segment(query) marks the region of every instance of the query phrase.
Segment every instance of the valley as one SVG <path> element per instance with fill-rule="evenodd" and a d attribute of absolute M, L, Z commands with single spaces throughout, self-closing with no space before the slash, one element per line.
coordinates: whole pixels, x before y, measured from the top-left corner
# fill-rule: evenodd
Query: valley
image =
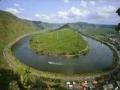
<path fill-rule="evenodd" d="M 48 24 L 40 22 L 45 25 L 44 30 L 42 26 L 36 26 L 35 23 L 18 18 L 10 13 L 4 11 L 0 11 L 0 70 L 1 68 L 0 73 L 2 77 L 2 78 L 0 78 L 0 87 L 6 89 L 8 89 L 10 83 L 14 81 L 14 82 L 18 84 L 15 86 L 20 86 L 20 88 L 27 88 L 30 86 L 34 88 L 35 87 L 36 88 L 40 86 L 43 87 L 47 87 L 51 86 L 63 88 L 66 81 L 72 80 L 77 82 L 80 81 L 84 80 L 84 78 L 89 79 L 93 79 L 98 78 L 105 75 L 109 75 L 109 71 L 110 73 L 112 68 L 113 70 L 118 64 L 116 61 L 119 61 L 118 54 L 117 56 L 116 51 L 113 50 L 107 45 L 104 42 L 110 43 L 111 41 L 108 40 L 110 34 L 115 34 L 117 33 L 113 30 L 115 26 L 97 25 L 90 24 L 86 23 L 70 23 L 63 25 L 58 25 L 57 23 L 57 28 L 52 25 L 51 27 L 56 29 L 51 29 L 45 28 Z M 65 62 L 64 61 L 63 63 L 63 58 L 59 57 L 50 57 L 51 53 L 53 56 L 54 54 L 61 55 L 68 55 L 81 54 L 78 52 L 83 50 L 88 46 L 93 45 L 91 49 L 91 47 L 87 49 L 84 56 L 83 52 L 83 57 L 89 55 L 90 51 L 91 53 L 93 48 L 94 50 L 92 51 L 96 51 L 91 56 L 91 60 L 95 61 L 94 60 L 94 59 L 98 61 L 99 65 L 103 68 L 103 62 L 105 66 L 107 63 L 111 63 L 110 64 L 106 70 L 100 70 L 97 72 L 93 72 L 95 71 L 88 73 L 79 73 L 80 68 L 86 67 L 88 66 L 86 65 L 92 65 L 87 61 L 87 64 L 85 64 L 85 60 L 90 60 L 89 56 L 88 59 L 84 59 L 83 63 L 80 62 L 81 58 L 77 57 L 70 57 L 65 59 L 71 59 L 69 60 L 64 60 Z M 47 72 L 43 70 L 45 69 L 40 70 L 40 68 L 43 68 L 42 65 L 47 68 L 54 67 L 52 68 L 55 69 L 60 68 L 66 61 L 69 63 L 65 65 L 61 71 L 67 72 L 68 77 L 64 78 L 67 74 L 60 74 L 55 72 L 55 73 L 47 71 Z M 47 62 L 48 63 L 46 64 L 50 66 L 48 67 L 42 62 L 41 67 L 36 69 L 32 64 L 36 61 L 38 64 L 34 64 L 38 66 L 39 66 L 38 60 L 43 60 Z M 33 48 L 33 51 L 35 56 L 32 56 L 31 52 L 27 53 L 28 52 L 26 46 L 30 46 L 28 45 L 31 44 L 30 48 L 28 49 Z M 33 60 L 27 65 L 18 59 L 20 59 L 26 61 Z M 39 57 L 40 54 L 44 55 L 48 55 L 46 56 L 38 59 L 35 57 Z M 24 51 L 19 54 L 19 52 L 21 46 Z M 71 73 L 75 70 L 78 70 L 77 74 Z M 92 56 L 96 53 L 96 59 Z M 32 39 L 26 37 L 30 37 L 28 36 L 32 35 Z M 4 49 L 5 51 L 5 57 L 3 54 Z M 48 62 L 51 62 L 53 59 L 53 64 L 49 63 Z M 24 75 L 28 75 L 27 79 L 23 77 L 27 77 Z M 75 69 L 76 65 L 78 69 Z M 8 80 L 6 84 L 5 80 Z M 74 60 L 77 58 L 79 60 Z M 115 59 L 115 62 L 112 62 L 112 60 L 114 61 Z M 67 69 L 71 67 L 73 68 L 69 69 Z M 84 72 L 86 68 L 83 69 Z M 114 44 L 115 48 L 117 47 Z M 93 65 L 96 65 L 96 64 L 93 63 Z M 4 80 L 1 79 L 3 78 L 4 76 Z M 114 57 L 114 53 L 115 51 L 115 55 Z M 100 63 L 99 61 L 101 61 L 101 65 Z M 82 65 L 84 64 L 87 66 Z M 59 62 L 56 61 L 59 60 Z M 77 64 L 74 63 L 77 62 Z M 88 39 L 85 38 L 87 37 Z M 115 70 L 114 73 L 116 72 Z M 29 42 L 30 39 L 30 43 Z"/>

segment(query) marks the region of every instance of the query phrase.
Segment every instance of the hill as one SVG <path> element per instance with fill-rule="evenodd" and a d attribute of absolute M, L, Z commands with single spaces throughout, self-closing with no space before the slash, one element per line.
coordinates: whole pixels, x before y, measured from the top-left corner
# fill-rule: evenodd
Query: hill
<path fill-rule="evenodd" d="M 0 67 L 2 63 L 3 60 L 4 62 L 2 52 L 3 49 L 6 45 L 17 37 L 19 37 L 19 36 L 29 32 L 35 31 L 36 27 L 31 24 L 33 23 L 30 23 L 18 18 L 10 13 L 4 11 L 0 11 Z"/>
<path fill-rule="evenodd" d="M 54 31 L 50 32 L 41 32 L 40 34 L 33 36 L 30 43 L 30 47 L 38 53 L 42 54 L 53 55 L 76 55 L 80 54 L 84 52 L 85 49 L 86 51 L 87 45 L 87 44 L 84 40 L 80 34 L 73 29 L 71 28 L 67 25 L 64 26 Z"/>
<path fill-rule="evenodd" d="M 116 25 L 106 25 L 92 24 L 83 22 L 69 23 L 66 24 L 62 23 L 64 24 L 53 23 L 49 23 L 38 21 L 32 21 L 32 23 L 40 29 L 47 29 L 52 30 L 53 29 L 57 29 L 64 26 L 65 25 L 71 26 L 70 27 L 75 29 L 80 32 L 87 35 L 94 36 L 105 36 L 107 34 L 111 33 L 115 33 L 115 29 L 114 31 Z"/>
<path fill-rule="evenodd" d="M 40 29 L 52 29 L 50 30 L 55 29 L 56 29 L 62 26 L 63 25 L 65 24 L 52 23 L 43 22 L 39 21 L 32 21 L 32 23 Z"/>
<path fill-rule="evenodd" d="M 3 55 L 3 50 L 8 44 L 9 43 L 13 40 L 14 40 L 18 37 L 26 33 L 32 32 L 36 30 L 36 27 L 31 24 L 33 23 L 30 23 L 18 18 L 10 13 L 4 11 L 0 11 L 0 89 L 5 90 L 9 90 L 8 88 L 10 83 L 12 83 L 12 81 L 17 81 L 18 83 L 19 79 L 18 77 L 17 79 L 17 75 L 14 75 L 14 72 L 10 70 L 8 70 L 9 68 L 8 63 L 7 65 L 6 60 L 4 60 Z"/>
<path fill-rule="evenodd" d="M 71 26 L 73 28 L 74 28 L 82 33 L 90 35 L 105 35 L 110 33 L 114 33 L 115 32 L 114 27 L 115 29 L 115 25 L 104 25 L 92 24 L 80 22 L 76 22 L 78 23 L 68 23 L 70 27 Z"/>

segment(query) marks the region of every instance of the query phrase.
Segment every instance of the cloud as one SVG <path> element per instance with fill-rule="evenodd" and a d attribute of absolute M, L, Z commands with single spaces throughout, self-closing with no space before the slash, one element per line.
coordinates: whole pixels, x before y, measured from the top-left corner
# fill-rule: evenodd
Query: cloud
<path fill-rule="evenodd" d="M 79 16 L 83 15 L 82 14 L 81 11 L 83 11 L 75 7 L 71 7 L 71 8 L 68 13 L 71 14 Z"/>
<path fill-rule="evenodd" d="M 17 3 L 14 3 L 15 8 L 16 7 L 17 7 L 21 6 Z"/>
<path fill-rule="evenodd" d="M 40 16 L 37 12 L 37 14 L 35 14 L 35 17 L 39 17 Z"/>
<path fill-rule="evenodd" d="M 95 10 L 97 10 L 97 14 L 102 17 L 104 18 L 108 18 L 114 14 L 117 9 L 116 7 L 109 5 L 107 6 L 99 7 Z"/>
<path fill-rule="evenodd" d="M 68 14 L 67 12 L 63 11 L 58 11 L 57 14 L 58 17 L 66 19 Z"/>
<path fill-rule="evenodd" d="M 20 4 L 16 3 L 14 3 L 15 8 L 16 8 L 21 11 L 24 11 L 24 8 L 21 7 Z"/>
<path fill-rule="evenodd" d="M 80 6 L 84 8 L 86 8 L 91 5 L 93 5 L 93 7 L 96 3 L 96 1 L 92 0 L 81 0 L 80 2 Z"/>
<path fill-rule="evenodd" d="M 82 6 L 83 7 L 87 7 L 87 2 L 83 0 L 80 2 L 81 7 Z"/>
<path fill-rule="evenodd" d="M 15 8 L 11 7 L 10 8 L 6 8 L 5 11 L 11 12 L 11 13 L 16 15 L 17 14 L 23 13 L 21 12 L 25 10 L 24 9 L 20 7 Z"/>
<path fill-rule="evenodd" d="M 88 15 L 89 11 L 82 9 L 83 8 L 79 8 L 72 6 L 74 7 L 72 7 L 66 11 L 60 11 L 56 14 L 56 18 L 59 17 L 57 18 L 66 19 L 70 19 L 68 20 L 78 18 L 82 18 Z"/>
<path fill-rule="evenodd" d="M 43 21 L 45 20 L 49 21 L 53 21 L 54 23 L 54 21 L 61 22 L 67 22 L 71 21 L 69 22 L 74 21 L 79 21 L 77 20 L 82 19 L 86 17 L 87 17 L 87 16 L 89 13 L 89 11 L 85 9 L 79 8 L 72 6 L 74 7 L 69 8 L 71 9 L 56 12 L 56 13 L 48 15 L 44 14 L 41 14 L 37 13 L 34 15 L 35 17 L 36 18 Z"/>
<path fill-rule="evenodd" d="M 15 14 L 22 13 L 20 11 L 15 8 L 8 8 L 4 11 L 12 12 L 11 13 Z"/>
<path fill-rule="evenodd" d="M 95 5 L 97 3 L 95 1 L 91 1 L 89 2 L 91 5 Z"/>
<path fill-rule="evenodd" d="M 42 21 L 53 22 L 58 22 L 60 23 L 65 22 L 63 23 L 72 22 L 76 22 L 80 21 L 89 22 L 89 23 L 91 22 L 95 23 L 94 22 L 98 23 L 105 20 L 109 20 L 109 24 L 110 22 L 109 18 L 113 18 L 114 16 L 114 12 L 115 14 L 116 7 L 109 5 L 107 6 L 99 7 L 101 6 L 99 6 L 94 9 L 92 8 L 78 7 L 80 8 L 73 6 L 67 10 L 65 10 L 57 11 L 56 13 L 47 15 L 48 14 L 37 14 L 39 13 L 35 14 L 35 16 L 36 18 Z M 90 3 L 95 7 L 94 5 L 96 4 L 92 2 L 88 2 Z"/>
<path fill-rule="evenodd" d="M 89 12 L 88 10 L 80 8 L 73 7 L 69 10 L 69 14 L 73 14 L 73 15 L 82 17 L 86 16 Z"/>
<path fill-rule="evenodd" d="M 24 8 L 17 8 L 21 11 L 24 11 Z"/>
<path fill-rule="evenodd" d="M 49 20 L 51 18 L 49 16 L 44 14 L 40 14 L 36 13 L 35 16 L 37 19 L 44 20 Z"/>
<path fill-rule="evenodd" d="M 64 2 L 65 3 L 69 3 L 69 0 L 63 0 Z"/>
<path fill-rule="evenodd" d="M 115 12 L 116 8 L 116 7 L 109 5 L 108 6 L 98 7 L 98 9 L 97 10 L 101 12 L 111 13 Z"/>

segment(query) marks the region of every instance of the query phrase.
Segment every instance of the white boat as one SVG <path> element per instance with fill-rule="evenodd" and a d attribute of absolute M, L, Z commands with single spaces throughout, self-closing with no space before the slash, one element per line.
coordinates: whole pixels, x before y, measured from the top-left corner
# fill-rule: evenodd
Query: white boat
<path fill-rule="evenodd" d="M 48 62 L 49 64 L 60 65 L 65 65 L 63 63 L 59 62 L 50 62 L 52 61 Z"/>

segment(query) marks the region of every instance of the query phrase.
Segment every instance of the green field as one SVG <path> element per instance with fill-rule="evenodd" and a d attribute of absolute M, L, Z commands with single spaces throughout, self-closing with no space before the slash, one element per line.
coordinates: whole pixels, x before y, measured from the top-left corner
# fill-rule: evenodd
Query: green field
<path fill-rule="evenodd" d="M 47 32 L 42 32 L 32 37 L 32 39 L 30 41 L 30 47 L 38 53 L 42 54 L 53 55 L 77 55 L 82 53 L 83 50 L 83 52 L 85 51 L 87 47 L 87 43 L 84 40 L 80 34 L 73 29 L 67 26 L 62 28 L 55 30 L 57 31 Z"/>

